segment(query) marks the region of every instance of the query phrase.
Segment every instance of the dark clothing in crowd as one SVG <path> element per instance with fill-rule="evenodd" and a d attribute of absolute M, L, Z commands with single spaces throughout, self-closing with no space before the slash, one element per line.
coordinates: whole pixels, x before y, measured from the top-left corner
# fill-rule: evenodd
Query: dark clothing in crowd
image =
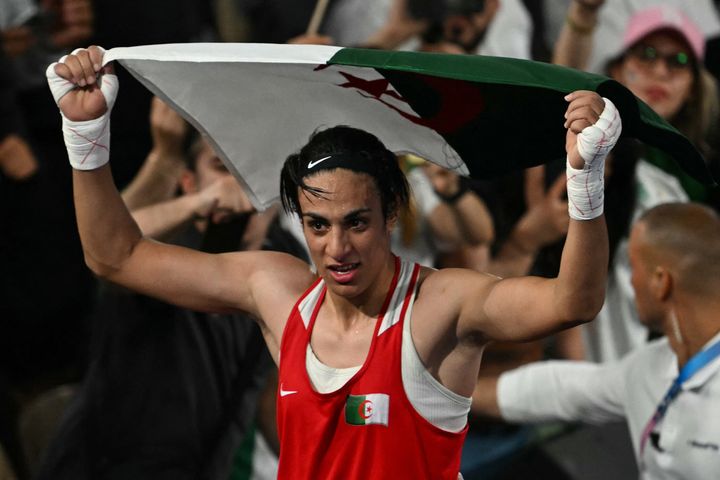
<path fill-rule="evenodd" d="M 127 479 L 142 480 L 227 479 L 234 453 L 253 420 L 259 391 L 264 385 L 267 373 L 274 367 L 257 324 L 248 316 L 233 314 L 205 314 L 180 308 L 107 284 L 103 284 L 94 326 L 90 370 L 63 420 L 58 433 L 48 450 L 38 480 Z M 303 256 L 301 248 L 289 234 L 274 223 L 268 235 L 264 249 L 286 251 Z M 193 229 L 185 234 L 181 244 L 197 248 L 203 245 L 219 246 L 223 240 L 204 239 Z"/>

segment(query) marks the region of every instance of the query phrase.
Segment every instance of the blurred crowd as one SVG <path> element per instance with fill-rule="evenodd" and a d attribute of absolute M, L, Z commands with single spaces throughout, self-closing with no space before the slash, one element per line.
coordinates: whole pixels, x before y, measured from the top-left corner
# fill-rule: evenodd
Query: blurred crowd
<path fill-rule="evenodd" d="M 96 280 L 85 266 L 74 217 L 70 176 L 57 109 L 44 78 L 47 65 L 76 48 L 94 44 L 107 48 L 164 43 L 211 42 L 303 43 L 531 59 L 606 75 L 623 84 L 694 143 L 718 178 L 719 106 L 717 80 L 720 70 L 720 2 L 667 0 L 185 0 L 151 2 L 99 0 L 0 0 L 0 480 L 106 478 L 270 479 L 276 475 L 278 444 L 275 422 L 276 370 L 253 320 L 239 315 L 212 315 L 184 310 Z M 614 150 L 606 166 L 606 207 L 611 253 L 605 306 L 596 321 L 535 342 L 491 345 L 485 352 L 461 468 L 465 479 L 638 477 L 632 443 L 622 422 L 589 430 L 578 422 L 512 423 L 488 414 L 481 400 L 489 381 L 524 364 L 551 359 L 604 364 L 617 361 L 665 333 L 648 327 L 638 316 L 628 249 L 631 228 L 646 210 L 668 202 L 694 202 L 720 210 L 718 191 L 697 182 L 660 151 L 625 138 Z M 123 87 L 112 117 L 112 173 L 125 201 L 145 236 L 214 252 L 259 249 L 280 250 L 308 259 L 298 221 L 277 207 L 258 213 L 207 141 L 166 104 L 153 96 L 121 68 L 116 69 Z M 556 276 L 568 223 L 564 159 L 498 178 L 468 180 L 411 154 L 397 156 L 415 197 L 393 232 L 393 252 L 427 266 L 471 268 L 500 276 Z"/>

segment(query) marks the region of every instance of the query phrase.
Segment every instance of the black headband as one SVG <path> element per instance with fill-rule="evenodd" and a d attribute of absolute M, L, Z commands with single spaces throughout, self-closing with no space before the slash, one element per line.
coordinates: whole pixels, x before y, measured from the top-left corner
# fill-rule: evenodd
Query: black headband
<path fill-rule="evenodd" d="M 323 170 L 330 170 L 338 168 L 344 168 L 355 172 L 368 174 L 374 177 L 377 175 L 377 167 L 372 160 L 367 157 L 356 152 L 341 152 L 320 157 L 306 162 L 301 159 L 298 170 L 298 178 L 304 178 L 317 172 Z"/>

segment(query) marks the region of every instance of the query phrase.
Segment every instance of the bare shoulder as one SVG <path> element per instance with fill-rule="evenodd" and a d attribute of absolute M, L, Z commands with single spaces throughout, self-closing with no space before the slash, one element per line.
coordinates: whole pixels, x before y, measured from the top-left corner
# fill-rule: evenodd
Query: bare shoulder
<path fill-rule="evenodd" d="M 258 320 L 270 352 L 276 360 L 283 331 L 290 313 L 297 300 L 313 283 L 317 278 L 307 263 L 296 257 L 282 252 L 253 251 L 251 252 L 234 252 L 220 255 L 226 259 L 220 262 L 228 273 L 224 278 L 231 285 L 223 285 L 219 288 L 229 289 L 228 296 L 237 291 L 240 285 L 248 285 L 247 289 L 242 289 L 246 298 L 241 300 L 242 305 L 249 305 L 250 309 L 239 308 L 249 313 Z"/>
<path fill-rule="evenodd" d="M 250 280 L 254 290 L 253 294 L 261 303 L 264 298 L 270 299 L 285 295 L 296 297 L 301 294 L 318 278 L 308 263 L 292 255 L 280 252 L 263 251 L 258 253 L 253 260 L 253 265 L 250 271 L 245 273 L 253 275 Z"/>
<path fill-rule="evenodd" d="M 236 261 L 233 275 L 237 282 L 246 282 L 250 287 L 249 295 L 253 298 L 248 302 L 254 306 L 252 313 L 266 332 L 266 340 L 270 349 L 274 354 L 278 346 L 287 318 L 297 300 L 313 283 L 317 279 L 317 275 L 312 271 L 310 265 L 297 257 L 281 252 L 256 251 L 248 252 L 231 253 Z M 253 256 L 248 261 L 246 256 L 243 260 L 243 253 L 249 253 Z"/>
<path fill-rule="evenodd" d="M 472 317 L 481 323 L 486 316 L 484 309 L 484 303 L 490 292 L 499 279 L 491 275 L 467 269 L 423 269 L 421 273 L 420 284 L 413 310 L 411 329 L 413 342 L 417 352 L 426 367 L 441 383 L 455 392 L 468 396 L 472 393 L 480 362 L 482 350 L 488 339 L 480 328 L 467 328 L 467 317 Z"/>
<path fill-rule="evenodd" d="M 418 298 L 426 297 L 431 298 L 453 296 L 456 294 L 463 294 L 468 291 L 473 291 L 478 294 L 484 290 L 491 289 L 493 285 L 501 279 L 499 277 L 483 272 L 479 272 L 471 269 L 457 268 L 435 269 L 426 267 L 422 267 L 419 280 L 419 285 Z"/>
<path fill-rule="evenodd" d="M 476 319 L 484 319 L 484 304 L 494 286 L 501 279 L 492 275 L 468 269 L 454 268 L 436 270 L 425 268 L 421 272 L 420 283 L 413 315 L 414 331 L 418 333 L 422 330 L 427 330 L 434 337 L 439 339 L 448 335 L 452 338 L 458 339 L 467 334 L 459 323 L 462 318 L 472 317 Z"/>

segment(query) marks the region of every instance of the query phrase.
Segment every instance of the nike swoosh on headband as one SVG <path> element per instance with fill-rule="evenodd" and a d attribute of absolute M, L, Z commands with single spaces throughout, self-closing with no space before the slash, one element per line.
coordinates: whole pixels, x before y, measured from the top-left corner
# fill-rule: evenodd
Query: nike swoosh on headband
<path fill-rule="evenodd" d="M 330 156 L 327 156 L 315 161 L 310 161 L 307 166 L 308 169 L 312 168 L 318 164 L 332 157 L 332 155 L 328 155 Z"/>

